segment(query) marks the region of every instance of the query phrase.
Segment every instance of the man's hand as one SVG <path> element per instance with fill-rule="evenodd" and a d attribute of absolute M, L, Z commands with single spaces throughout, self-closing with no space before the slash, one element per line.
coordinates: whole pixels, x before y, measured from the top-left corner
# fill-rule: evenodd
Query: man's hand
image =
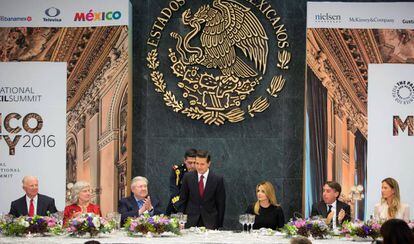
<path fill-rule="evenodd" d="M 341 223 L 342 223 L 342 221 L 344 218 L 346 213 L 345 213 L 344 209 L 341 209 L 339 213 L 338 214 L 338 222 Z"/>
<path fill-rule="evenodd" d="M 151 211 L 153 208 L 151 201 L 150 196 L 146 196 L 148 197 L 145 199 L 144 198 L 144 203 L 143 208 L 144 206 L 147 211 Z"/>
<path fill-rule="evenodd" d="M 143 203 L 144 202 L 141 208 L 139 209 L 138 214 L 141 215 L 145 212 L 148 211 L 148 212 L 152 210 L 153 208 L 151 201 L 150 196 L 147 196 L 147 198 L 143 199 Z"/>

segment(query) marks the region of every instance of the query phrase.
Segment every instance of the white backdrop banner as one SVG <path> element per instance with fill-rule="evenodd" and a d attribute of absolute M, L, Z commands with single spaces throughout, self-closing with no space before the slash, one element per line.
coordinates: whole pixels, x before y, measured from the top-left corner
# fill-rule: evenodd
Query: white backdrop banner
<path fill-rule="evenodd" d="M 414 171 L 414 116 L 414 64 L 369 64 L 368 75 L 368 122 L 368 148 L 367 171 L 367 217 L 373 213 L 375 204 L 379 202 L 381 198 L 381 181 L 388 177 L 394 178 L 399 182 L 401 198 L 401 201 L 410 205 L 411 209 L 411 217 L 413 216 L 414 196 L 412 189 L 414 183 L 414 179 L 412 175 Z"/>
<path fill-rule="evenodd" d="M 39 177 L 39 193 L 47 195 L 55 199 L 58 210 L 63 210 L 65 203 L 66 157 L 65 153 L 66 129 L 66 63 L 36 62 L 16 62 L 6 63 L 0 62 L 0 190 L 1 194 L 0 203 L 0 212 L 8 213 L 12 201 L 24 195 L 21 181 L 24 175 L 33 175 Z"/>

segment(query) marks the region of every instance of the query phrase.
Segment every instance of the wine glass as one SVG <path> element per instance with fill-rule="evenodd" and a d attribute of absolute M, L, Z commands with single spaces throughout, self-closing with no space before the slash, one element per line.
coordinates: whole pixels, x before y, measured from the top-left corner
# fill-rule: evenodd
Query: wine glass
<path fill-rule="evenodd" d="M 241 214 L 243 215 L 239 215 L 239 223 L 242 224 L 242 233 L 244 233 L 244 226 L 247 222 L 248 221 L 247 216 L 247 214 Z"/>
<path fill-rule="evenodd" d="M 248 225 L 250 225 L 249 233 L 250 233 L 253 227 L 253 225 L 255 221 L 255 215 L 251 214 L 248 214 Z"/>
<path fill-rule="evenodd" d="M 186 222 L 187 224 L 187 216 L 186 214 L 182 214 L 179 216 L 179 220 L 180 230 L 183 230 L 185 227 Z"/>
<path fill-rule="evenodd" d="M 51 216 L 56 219 L 58 225 L 61 225 L 63 221 L 64 212 L 62 211 L 58 211 L 54 213 Z"/>

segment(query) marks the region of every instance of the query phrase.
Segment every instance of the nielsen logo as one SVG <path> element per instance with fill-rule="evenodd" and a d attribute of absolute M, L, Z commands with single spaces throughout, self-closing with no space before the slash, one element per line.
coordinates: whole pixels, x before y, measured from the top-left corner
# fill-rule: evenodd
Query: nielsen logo
<path fill-rule="evenodd" d="M 327 13 L 323 14 L 321 13 L 316 15 L 315 14 L 315 18 L 316 22 L 332 22 L 336 23 L 341 22 L 341 15 L 334 15 Z"/>

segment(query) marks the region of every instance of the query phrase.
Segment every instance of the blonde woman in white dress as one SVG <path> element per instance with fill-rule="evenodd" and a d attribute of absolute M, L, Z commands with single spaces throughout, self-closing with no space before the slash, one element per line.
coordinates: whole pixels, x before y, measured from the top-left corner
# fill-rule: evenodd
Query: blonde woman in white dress
<path fill-rule="evenodd" d="M 402 219 L 409 223 L 410 217 L 410 210 L 408 204 L 401 203 L 400 198 L 400 192 L 398 183 L 395 179 L 391 178 L 387 178 L 382 181 L 381 192 L 382 196 L 381 198 L 381 202 L 376 205 L 374 209 L 374 217 L 379 220 L 398 219 Z"/>

